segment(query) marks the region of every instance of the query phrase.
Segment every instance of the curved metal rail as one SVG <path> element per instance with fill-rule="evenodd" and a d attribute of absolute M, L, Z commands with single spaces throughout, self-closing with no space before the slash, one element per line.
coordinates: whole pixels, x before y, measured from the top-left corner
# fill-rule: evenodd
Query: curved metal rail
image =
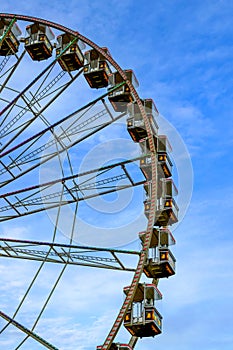
<path fill-rule="evenodd" d="M 109 350 L 111 345 L 115 338 L 123 321 L 125 315 L 129 307 L 132 302 L 141 276 L 143 272 L 143 267 L 145 263 L 147 256 L 153 231 L 153 227 L 155 219 L 155 213 L 157 193 L 156 178 L 157 180 L 157 161 L 156 152 L 153 135 L 149 121 L 139 96 L 135 88 L 127 78 L 124 72 L 114 59 L 92 41 L 78 32 L 56 23 L 42 19 L 34 17 L 15 14 L 0 13 L 0 17 L 44 24 L 52 28 L 71 34 L 75 36 L 91 47 L 95 49 L 102 54 L 105 58 L 119 73 L 125 82 L 129 87 L 138 105 L 145 124 L 148 137 L 149 148 L 151 153 L 152 178 L 151 195 L 151 204 L 145 238 L 140 256 L 131 284 L 130 288 L 126 297 L 113 325 L 102 346 L 102 350 Z M 131 347 L 136 344 L 136 337 L 132 337 L 130 343 Z M 5 107 L 0 114 L 2 114 L 9 107 Z M 18 96 L 24 95 L 22 91 Z"/>

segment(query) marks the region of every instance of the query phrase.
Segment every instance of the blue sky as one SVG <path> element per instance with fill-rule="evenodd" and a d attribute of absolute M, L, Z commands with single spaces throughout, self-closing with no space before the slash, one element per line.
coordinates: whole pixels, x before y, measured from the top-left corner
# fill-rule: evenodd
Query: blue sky
<path fill-rule="evenodd" d="M 232 98 L 232 70 L 233 48 L 232 43 L 233 29 L 232 24 L 233 2 L 229 0 L 196 1 L 173 0 L 155 1 L 106 1 L 88 0 L 63 2 L 55 0 L 31 2 L 10 0 L 1 6 L 1 12 L 29 15 L 54 21 L 76 30 L 101 46 L 107 46 L 115 60 L 124 68 L 133 68 L 140 83 L 138 91 L 142 98 L 153 98 L 162 116 L 172 125 L 183 140 L 191 157 L 194 177 L 192 198 L 187 213 L 174 232 L 177 242 L 173 250 L 177 260 L 177 274 L 168 280 L 161 281 L 159 286 L 164 298 L 158 304 L 158 308 L 164 318 L 163 334 L 157 338 L 138 340 L 137 349 L 145 350 L 152 347 L 180 350 L 193 350 L 199 348 L 207 350 L 232 349 L 233 337 L 233 325 L 231 312 L 233 305 L 232 286 L 232 251 L 233 247 L 232 226 L 233 193 L 231 176 L 233 139 Z M 116 272 L 68 267 L 67 272 L 55 295 L 53 303 L 46 311 L 46 317 L 37 328 L 41 335 L 49 331 L 51 341 L 61 349 L 68 350 L 75 348 L 82 350 L 92 349 L 103 341 L 123 300 L 122 288 L 131 281 L 131 275 Z M 0 267 L 2 279 L 0 290 L 2 309 L 10 314 L 22 295 L 29 275 L 36 271 L 36 264 L 20 261 L 0 261 Z M 28 323 L 39 307 L 40 296 L 46 295 L 59 267 L 47 266 L 45 273 L 46 279 L 40 281 L 39 286 L 28 299 L 25 313 Z M 1 236 L 16 237 L 34 237 L 36 217 L 29 217 L 27 221 L 2 224 Z M 13 341 L 20 335 L 13 327 L 0 340 L 0 347 L 5 350 L 13 350 Z M 39 225 L 45 230 L 52 230 L 51 222 L 43 217 Z M 42 349 L 39 345 L 29 341 L 21 349 Z M 139 242 L 127 244 L 127 249 L 139 248 Z M 127 340 L 128 334 L 122 330 L 122 338 L 118 336 L 118 341 Z"/>

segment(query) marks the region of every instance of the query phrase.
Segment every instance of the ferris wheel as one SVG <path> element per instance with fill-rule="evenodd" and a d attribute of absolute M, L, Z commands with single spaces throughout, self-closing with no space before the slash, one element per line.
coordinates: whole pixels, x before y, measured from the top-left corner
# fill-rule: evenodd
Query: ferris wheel
<path fill-rule="evenodd" d="M 163 297 L 158 288 L 159 279 L 174 276 L 176 260 L 170 249 L 175 240 L 169 228 L 178 221 L 178 207 L 174 198 L 177 193 L 172 177 L 171 147 L 166 135 L 160 135 L 157 121 L 158 111 L 153 100 L 149 97 L 142 99 L 137 92 L 138 81 L 132 69 L 121 69 L 106 47 L 100 47 L 78 32 L 53 22 L 33 17 L 11 14 L 0 14 L 0 104 L 0 189 L 0 219 L 1 223 L 21 221 L 25 224 L 33 217 L 36 223 L 35 234 L 32 239 L 24 239 L 18 235 L 14 238 L 11 233 L 6 237 L 0 238 L 0 255 L 2 260 L 22 262 L 28 260 L 37 267 L 26 289 L 22 292 L 14 310 L 7 310 L 3 304 L 0 314 L 2 320 L 0 332 L 0 338 L 13 326 L 23 335 L 14 343 L 14 349 L 21 349 L 29 340 L 34 350 L 38 344 L 46 349 L 59 349 L 57 345 L 47 339 L 56 339 L 56 335 L 38 334 L 37 327 L 68 265 L 74 269 L 78 266 L 132 273 L 129 285 L 119 291 L 124 297 L 121 307 L 102 344 L 96 344 L 98 350 L 127 350 L 135 348 L 138 339 L 158 336 L 162 331 L 162 316 L 159 311 L 159 300 Z M 142 208 L 146 226 L 139 232 L 134 232 L 134 239 L 140 238 L 141 247 L 138 251 L 113 248 L 123 242 L 114 241 L 113 246 L 106 246 L 99 232 L 96 245 L 91 245 L 92 239 L 96 235 L 80 224 L 80 218 L 88 220 L 94 219 L 85 203 L 90 204 L 96 199 L 123 193 L 138 188 L 143 192 L 144 199 L 139 204 Z M 31 290 L 37 281 L 44 265 L 63 266 L 30 326 L 21 311 Z M 128 142 L 119 141 L 124 150 L 131 144 L 135 151 L 123 154 L 115 152 L 118 146 L 112 135 L 117 132 L 127 134 Z M 38 235 L 45 215 L 49 216 L 51 224 L 46 233 Z M 129 336 L 127 342 L 119 340 L 121 328 L 125 328 Z M 100 227 L 103 219 L 99 216 L 94 218 Z M 61 232 L 65 232 L 66 240 L 61 238 Z M 122 234 L 127 238 L 129 228 Z M 101 161 L 97 161 L 98 148 Z M 105 157 L 113 150 L 109 159 Z M 100 140 L 104 141 L 99 149 Z M 74 348 L 78 344 L 70 344 Z"/>

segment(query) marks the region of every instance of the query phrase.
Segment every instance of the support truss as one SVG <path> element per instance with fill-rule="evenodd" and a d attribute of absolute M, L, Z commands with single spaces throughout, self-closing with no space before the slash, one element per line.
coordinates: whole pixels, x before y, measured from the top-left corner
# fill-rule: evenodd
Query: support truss
<path fill-rule="evenodd" d="M 139 256 L 141 252 L 134 251 L 115 249 L 100 248 L 96 247 L 74 245 L 35 241 L 0 238 L 0 256 L 18 259 L 24 259 L 54 263 L 85 266 L 125 271 L 135 271 L 135 268 L 129 266 L 128 260 L 124 263 L 124 258 L 130 255 Z M 97 252 L 99 256 L 96 256 Z"/>
<path fill-rule="evenodd" d="M 146 180 L 139 167 L 136 181 L 129 173 L 126 166 L 140 159 L 141 157 L 136 158 L 108 165 L 101 168 L 93 169 L 86 172 L 65 177 L 52 181 L 11 192 L 0 195 L 0 221 L 4 221 L 27 215 L 77 202 L 118 191 L 144 184 Z M 113 185 L 113 183 L 117 183 L 122 180 L 125 180 L 124 184 L 120 185 Z M 81 178 L 85 176 L 85 180 L 78 183 L 75 181 Z M 112 170 L 114 170 L 114 176 L 110 175 Z M 139 173 L 142 177 L 138 180 Z"/>

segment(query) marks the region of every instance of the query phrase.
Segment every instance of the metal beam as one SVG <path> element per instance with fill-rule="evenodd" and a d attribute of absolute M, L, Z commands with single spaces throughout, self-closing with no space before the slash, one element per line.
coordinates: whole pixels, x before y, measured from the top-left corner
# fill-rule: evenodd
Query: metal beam
<path fill-rule="evenodd" d="M 0 256 L 3 257 L 32 260 L 37 261 L 43 261 L 53 263 L 66 264 L 102 268 L 125 271 L 135 271 L 135 268 L 126 265 L 126 264 L 123 260 L 125 256 L 140 256 L 140 252 L 136 251 L 125 250 L 106 248 L 101 248 L 97 247 L 55 243 L 47 242 L 0 238 Z M 96 253 L 100 253 L 97 257 Z"/>
<path fill-rule="evenodd" d="M 19 329 L 32 338 L 44 346 L 48 349 L 53 350 L 60 350 L 54 346 L 39 336 L 35 333 L 31 331 L 27 328 L 18 322 L 7 315 L 1 311 L 0 312 L 0 316 L 14 326 Z"/>

